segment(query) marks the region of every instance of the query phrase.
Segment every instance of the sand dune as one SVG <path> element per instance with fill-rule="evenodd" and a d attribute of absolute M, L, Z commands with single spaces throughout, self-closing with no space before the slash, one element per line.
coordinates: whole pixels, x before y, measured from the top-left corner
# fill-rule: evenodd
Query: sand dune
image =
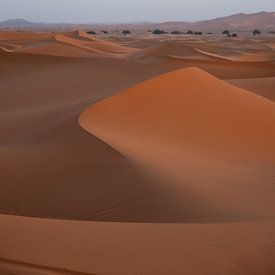
<path fill-rule="evenodd" d="M 212 59 L 207 57 L 207 55 L 201 54 L 195 49 L 189 46 L 184 45 L 182 44 L 171 41 L 169 42 L 163 43 L 160 45 L 149 47 L 131 57 L 134 58 L 148 58 L 164 56 L 180 56 L 178 57 L 189 59 L 187 58 L 198 59 L 207 60 Z"/>
<path fill-rule="evenodd" d="M 219 58 L 231 61 L 246 62 L 260 62 L 271 61 L 275 61 L 275 53 L 250 53 L 240 52 L 234 53 L 229 56 L 225 56 L 197 49 L 196 50 L 205 55 L 208 56 Z"/>
<path fill-rule="evenodd" d="M 180 41 L 174 41 L 168 39 L 168 41 L 157 42 L 153 40 L 151 46 L 148 44 L 146 48 L 130 56 L 129 59 L 148 65 L 153 66 L 157 68 L 161 67 L 165 70 L 173 70 L 185 67 L 198 67 L 222 79 L 256 78 L 263 77 L 272 77 L 275 73 L 273 63 L 274 57 L 274 53 L 268 53 L 265 46 L 260 53 L 256 50 L 247 49 L 243 46 L 239 45 L 239 41 L 222 40 L 212 41 L 204 41 L 203 43 L 199 40 L 190 39 L 192 40 L 185 39 Z M 242 56 L 239 52 L 241 48 L 244 53 Z M 223 46 L 218 46 L 220 42 Z M 233 49 L 235 45 L 237 49 Z M 216 52 L 212 54 L 211 51 Z M 237 58 L 231 58 L 232 56 Z"/>
<path fill-rule="evenodd" d="M 76 32 L 78 33 L 73 33 L 72 37 L 67 36 L 60 34 L 56 35 L 55 38 L 56 41 L 67 44 L 84 49 L 88 51 L 93 53 L 93 56 L 104 57 L 114 57 L 120 58 L 125 57 L 131 53 L 138 51 L 136 50 L 138 49 L 133 49 L 121 46 L 112 42 L 106 41 L 101 40 L 91 36 L 83 32 Z"/>
<path fill-rule="evenodd" d="M 249 211 L 250 208 L 267 216 L 272 218 L 275 205 L 270 196 L 270 191 L 266 192 L 264 186 L 269 186 L 274 180 L 275 148 L 274 144 L 275 134 L 275 111 L 274 104 L 270 101 L 225 83 L 196 68 L 189 68 L 166 74 L 148 81 L 95 105 L 80 116 L 80 124 L 90 132 L 109 144 L 140 165 L 155 170 L 157 174 L 180 180 L 185 188 L 195 189 L 199 186 L 217 195 L 220 191 L 225 192 L 225 197 L 219 196 L 227 206 L 233 195 L 241 200 L 234 205 Z M 262 207 L 258 205 L 256 210 L 254 201 L 261 191 L 266 205 Z M 253 192 L 243 191 L 243 184 L 248 183 L 252 184 L 253 180 Z M 208 184 L 204 183 L 204 178 L 208 178 Z"/>

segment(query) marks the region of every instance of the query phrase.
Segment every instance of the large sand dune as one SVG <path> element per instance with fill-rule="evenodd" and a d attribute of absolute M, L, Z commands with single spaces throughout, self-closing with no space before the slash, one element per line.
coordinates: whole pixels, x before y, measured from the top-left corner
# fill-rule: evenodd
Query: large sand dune
<path fill-rule="evenodd" d="M 274 144 L 275 136 L 275 114 L 274 103 L 265 99 L 225 83 L 196 68 L 191 68 L 169 73 L 148 81 L 95 105 L 80 117 L 80 122 L 83 127 L 140 165 L 155 170 L 160 175 L 178 179 L 183 188 L 188 188 L 196 190 L 196 188 L 208 189 L 217 195 L 221 189 L 226 197 L 218 196 L 228 207 L 231 199 L 238 197 L 238 201 L 234 205 L 249 211 L 250 207 L 268 217 L 273 217 L 274 203 L 268 187 L 274 182 L 275 148 Z M 251 186 L 251 191 L 244 190 L 243 186 L 245 183 Z M 260 201 L 258 206 L 254 209 L 256 199 Z M 207 177 L 208 184 L 204 183 Z M 264 205 L 260 203 L 263 198 Z"/>

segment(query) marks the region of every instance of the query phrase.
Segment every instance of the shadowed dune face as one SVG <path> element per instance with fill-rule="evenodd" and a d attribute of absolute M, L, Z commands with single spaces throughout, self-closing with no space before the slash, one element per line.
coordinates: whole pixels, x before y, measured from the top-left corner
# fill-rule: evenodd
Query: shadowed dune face
<path fill-rule="evenodd" d="M 0 196 L 1 212 L 5 213 L 49 217 L 79 219 L 103 219 L 112 220 L 114 215 L 105 214 L 106 210 L 119 208 L 130 201 L 155 193 L 155 188 L 145 183 L 140 185 L 136 182 L 143 182 L 143 177 L 118 153 L 97 139 L 84 132 L 78 125 L 78 117 L 80 112 L 92 103 L 125 87 L 130 86 L 137 82 L 151 77 L 156 73 L 142 65 L 122 61 L 105 59 L 94 59 L 90 61 L 79 59 L 70 60 L 65 58 L 2 53 L 1 82 L 1 149 L 0 161 L 2 169 L 1 191 Z M 130 219 L 127 213 L 117 214 L 116 219 Z"/>
<path fill-rule="evenodd" d="M 95 105 L 82 114 L 80 118 L 80 124 L 90 132 L 109 144 L 140 165 L 162 176 L 177 179 L 182 188 L 198 189 L 202 188 L 212 201 L 212 193 L 219 194 L 219 201 L 228 205 L 234 197 L 239 199 L 234 206 L 243 209 L 264 213 L 267 217 L 273 217 L 274 205 L 270 191 L 265 191 L 274 180 L 275 148 L 274 144 L 275 136 L 275 110 L 272 102 L 225 83 L 196 68 L 189 68 L 162 75 L 154 79 L 150 80 Z M 254 203 L 261 191 L 265 205 L 255 207 Z M 244 185 L 249 184 L 253 187 L 251 192 L 245 190 Z"/>

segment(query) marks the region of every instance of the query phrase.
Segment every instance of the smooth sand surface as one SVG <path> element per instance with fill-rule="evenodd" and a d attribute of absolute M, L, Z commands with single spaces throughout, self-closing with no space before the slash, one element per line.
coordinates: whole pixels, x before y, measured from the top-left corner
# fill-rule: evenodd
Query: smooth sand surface
<path fill-rule="evenodd" d="M 56 33 L 14 32 L 0 32 L 0 165 L 1 169 L 0 194 L 0 274 L 192 274 L 248 274 L 274 274 L 275 237 L 274 164 L 274 126 L 273 80 L 275 73 L 274 60 L 234 61 L 203 54 L 196 49 L 228 57 L 242 51 L 246 54 L 274 54 L 272 37 L 229 39 L 221 37 L 155 37 L 91 36 L 79 31 Z"/>
<path fill-rule="evenodd" d="M 68 274 L 80 274 L 84 273 L 95 274 L 182 274 L 224 274 L 229 275 L 274 274 L 274 234 L 275 226 L 274 222 L 250 223 L 191 224 L 110 223 L 81 222 L 26 218 L 7 216 L 2 215 L 0 219 L 1 233 L 1 244 L 0 257 L 13 260 L 7 268 L 7 263 L 0 261 L 0 270 L 11 270 L 10 274 L 41 274 L 36 270 L 42 270 L 50 266 L 57 271 L 48 274 L 65 274 L 59 271 L 66 270 L 77 272 Z M 22 268 L 18 272 L 18 266 L 24 266 L 24 263 L 36 263 L 33 267 L 34 272 L 22 272 Z"/>

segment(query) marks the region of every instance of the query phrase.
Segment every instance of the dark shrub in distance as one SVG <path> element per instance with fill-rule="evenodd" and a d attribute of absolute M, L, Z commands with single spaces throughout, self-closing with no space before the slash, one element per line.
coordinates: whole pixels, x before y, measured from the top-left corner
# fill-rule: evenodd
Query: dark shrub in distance
<path fill-rule="evenodd" d="M 192 34 L 193 36 L 194 32 L 190 30 L 186 33 L 188 34 Z"/>
<path fill-rule="evenodd" d="M 178 35 L 182 33 L 178 31 L 172 31 L 171 34 Z"/>
<path fill-rule="evenodd" d="M 225 30 L 221 33 L 225 35 L 227 35 L 231 33 L 227 30 Z"/>
<path fill-rule="evenodd" d="M 128 30 L 124 30 L 121 32 L 125 35 L 128 35 L 132 33 Z"/>
<path fill-rule="evenodd" d="M 193 34 L 198 35 L 203 35 L 203 32 L 199 31 L 197 31 Z"/>
<path fill-rule="evenodd" d="M 87 34 L 96 35 L 96 32 L 94 31 L 87 31 Z"/>
<path fill-rule="evenodd" d="M 257 29 L 256 28 L 253 32 L 253 34 L 254 36 L 262 34 L 261 33 L 261 31 Z"/>
<path fill-rule="evenodd" d="M 233 32 L 232 37 L 238 37 L 238 36 L 235 32 L 234 34 Z"/>
<path fill-rule="evenodd" d="M 162 30 L 158 29 L 157 29 L 153 31 L 153 34 L 157 34 L 158 35 L 166 33 Z"/>

